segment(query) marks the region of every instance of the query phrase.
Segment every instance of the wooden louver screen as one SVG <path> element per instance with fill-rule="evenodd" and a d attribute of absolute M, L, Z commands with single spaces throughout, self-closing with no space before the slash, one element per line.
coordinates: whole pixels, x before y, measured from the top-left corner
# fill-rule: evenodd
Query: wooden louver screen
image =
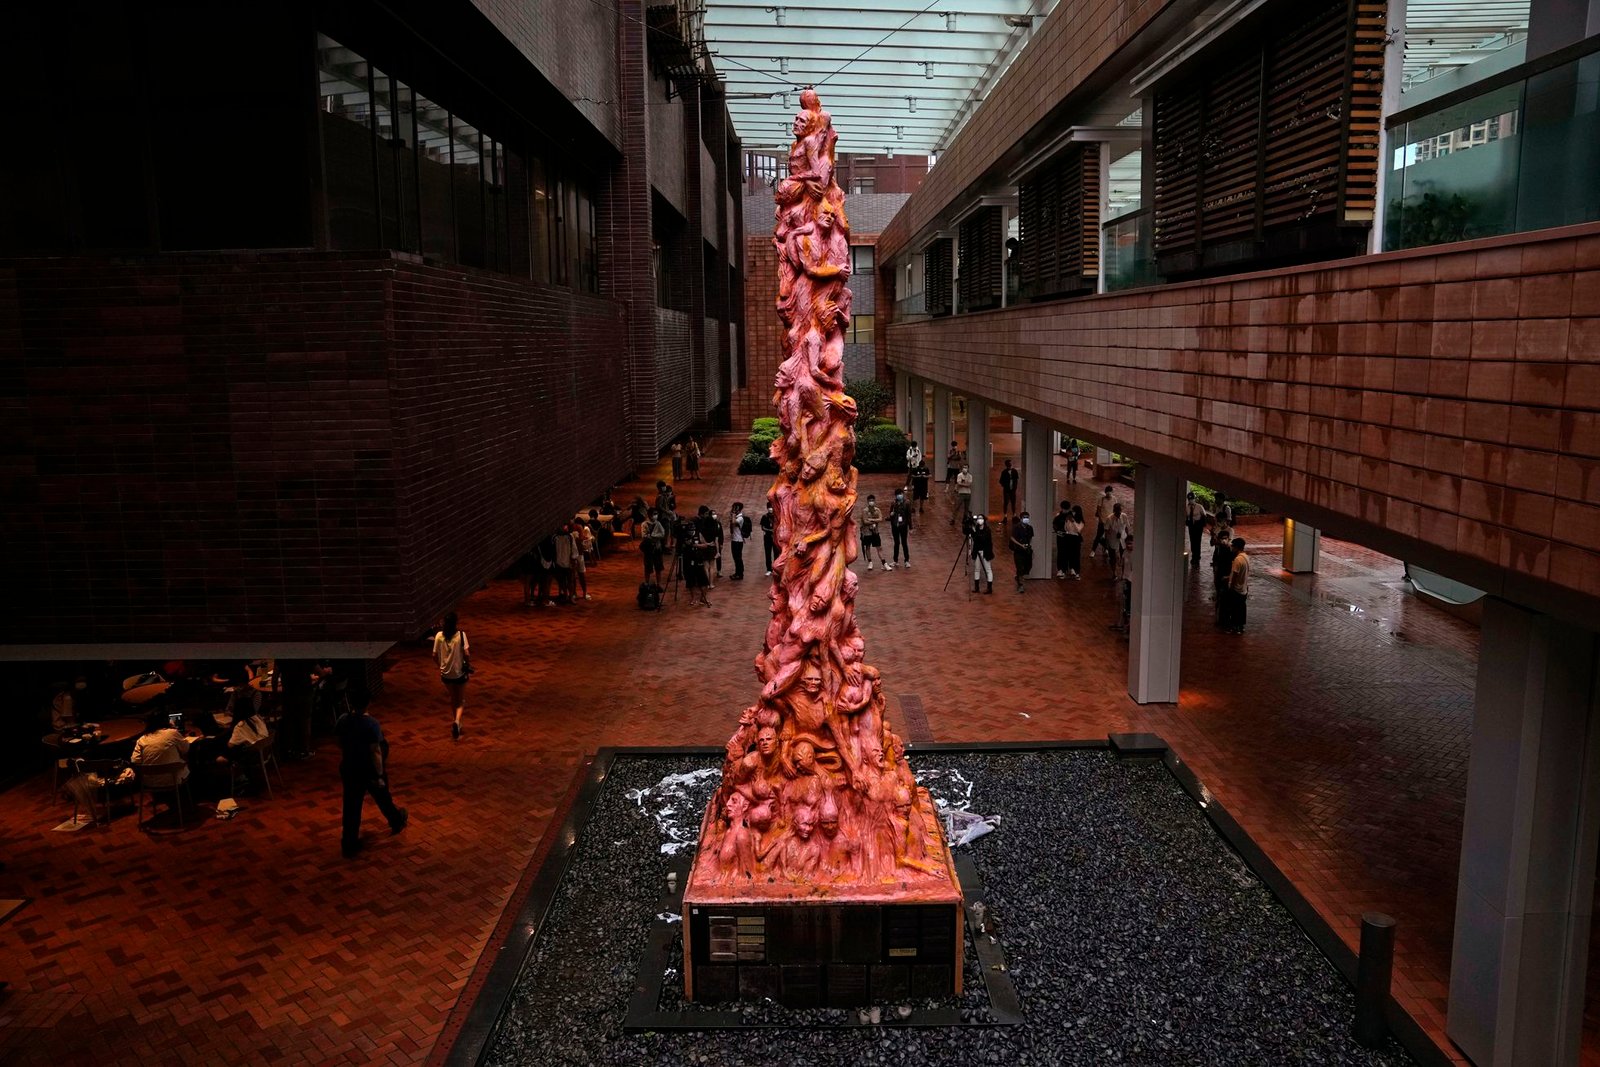
<path fill-rule="evenodd" d="M 1179 275 L 1261 259 L 1297 258 L 1359 248 L 1374 211 L 1386 9 L 1384 0 L 1304 0 L 1276 4 L 1260 25 L 1247 28 L 1204 55 L 1195 74 L 1158 87 L 1153 104 L 1154 246 L 1162 274 Z"/>
<path fill-rule="evenodd" d="M 1016 260 L 1020 296 L 1029 300 L 1095 290 L 1099 271 L 1100 181 L 1099 144 L 1071 145 L 1052 161 L 1030 173 L 1019 185 L 1019 245 Z"/>
<path fill-rule="evenodd" d="M 948 239 L 938 239 L 925 249 L 924 260 L 926 312 L 931 315 L 951 314 L 952 280 L 952 245 Z"/>
<path fill-rule="evenodd" d="M 960 270 L 958 282 L 961 311 L 973 311 L 1001 306 L 1002 256 L 1001 213 L 1000 207 L 982 207 L 962 221 L 959 228 Z"/>

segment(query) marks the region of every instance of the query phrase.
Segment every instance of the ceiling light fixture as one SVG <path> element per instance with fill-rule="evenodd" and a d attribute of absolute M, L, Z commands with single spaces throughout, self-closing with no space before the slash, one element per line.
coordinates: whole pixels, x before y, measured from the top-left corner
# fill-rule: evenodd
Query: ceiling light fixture
<path fill-rule="evenodd" d="M 789 59 L 786 57 L 780 57 L 778 61 L 780 74 L 787 74 L 789 71 Z"/>
<path fill-rule="evenodd" d="M 932 63 L 926 61 L 923 62 L 925 79 L 931 80 L 933 78 Z"/>
<path fill-rule="evenodd" d="M 896 139 L 899 140 L 903 139 L 903 127 L 899 126 L 894 127 L 896 134 Z"/>
<path fill-rule="evenodd" d="M 780 27 L 785 26 L 786 13 L 786 9 L 782 7 L 766 7 L 763 11 L 774 14 L 775 18 L 775 24 Z"/>
<path fill-rule="evenodd" d="M 957 12 L 945 12 L 946 31 L 952 31 L 956 30 Z"/>
<path fill-rule="evenodd" d="M 915 114 L 917 110 L 916 98 L 908 96 L 906 99 L 909 113 Z"/>

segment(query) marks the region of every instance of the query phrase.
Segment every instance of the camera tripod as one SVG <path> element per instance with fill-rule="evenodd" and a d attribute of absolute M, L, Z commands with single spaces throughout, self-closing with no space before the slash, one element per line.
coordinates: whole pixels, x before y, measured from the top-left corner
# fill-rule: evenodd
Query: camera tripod
<path fill-rule="evenodd" d="M 944 587 L 944 591 L 948 590 L 949 583 L 952 579 L 958 565 L 962 566 L 964 578 L 970 569 L 970 556 L 971 536 L 968 532 L 964 537 L 961 545 L 958 549 L 957 557 L 953 563 Z"/>

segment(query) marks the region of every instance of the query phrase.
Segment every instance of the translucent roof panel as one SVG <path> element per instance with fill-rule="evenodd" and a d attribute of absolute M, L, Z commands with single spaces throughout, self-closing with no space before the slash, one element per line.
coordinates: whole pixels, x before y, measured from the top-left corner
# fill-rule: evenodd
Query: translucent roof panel
<path fill-rule="evenodd" d="M 1476 62 L 1526 39 L 1528 26 L 1529 0 L 1407 0 L 1405 15 L 1405 45 L 1404 86 L 1409 87 Z"/>
<path fill-rule="evenodd" d="M 866 7 L 857 0 L 806 0 L 795 5 L 759 0 L 708 0 L 704 15 L 704 34 L 717 72 L 726 82 L 729 110 L 746 149 L 787 147 L 800 89 L 814 85 L 840 130 L 840 152 L 902 151 L 921 154 L 943 150 L 1056 0 L 887 0 L 886 6 Z"/>

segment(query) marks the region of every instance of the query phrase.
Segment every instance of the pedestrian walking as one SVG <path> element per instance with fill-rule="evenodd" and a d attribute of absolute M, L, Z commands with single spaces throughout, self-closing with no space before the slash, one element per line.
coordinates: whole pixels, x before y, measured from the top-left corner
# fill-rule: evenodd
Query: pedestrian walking
<path fill-rule="evenodd" d="M 955 481 L 964 463 L 964 455 L 958 444 L 953 440 L 947 450 L 944 480 L 948 491 Z"/>
<path fill-rule="evenodd" d="M 1245 551 L 1246 543 L 1242 537 L 1235 537 L 1232 542 L 1233 556 L 1230 566 L 1228 587 L 1229 615 L 1224 625 L 1225 633 L 1242 634 L 1245 629 L 1251 570 L 1250 558 Z"/>
<path fill-rule="evenodd" d="M 395 805 L 390 792 L 387 770 L 389 747 L 378 721 L 367 713 L 368 696 L 363 690 L 349 693 L 350 710 L 336 723 L 336 733 L 341 749 L 340 775 L 343 791 L 341 851 L 345 858 L 353 858 L 361 849 L 360 829 L 365 798 L 370 793 L 395 834 L 404 830 L 408 821 L 408 810 Z"/>
<path fill-rule="evenodd" d="M 929 492 L 930 472 L 924 460 L 913 467 L 910 473 L 913 500 L 918 514 L 922 514 Z"/>
<path fill-rule="evenodd" d="M 1189 537 L 1191 564 L 1197 570 L 1201 565 L 1200 551 L 1202 534 L 1209 516 L 1204 506 L 1197 498 L 1193 491 L 1188 491 L 1185 509 L 1185 521 Z"/>
<path fill-rule="evenodd" d="M 1062 501 L 1058 512 L 1052 521 L 1056 542 L 1057 571 L 1055 576 L 1059 579 L 1079 577 L 1082 536 L 1081 508 L 1076 510 L 1078 518 L 1074 519 L 1074 507 L 1070 501 Z"/>
<path fill-rule="evenodd" d="M 1018 522 L 1011 528 L 1010 538 L 1015 568 L 1016 590 L 1019 594 L 1025 592 L 1025 581 L 1031 572 L 1033 564 L 1033 553 L 1032 542 L 1034 534 L 1029 515 L 1025 510 L 1018 517 Z"/>
<path fill-rule="evenodd" d="M 684 449 L 682 443 L 675 441 L 670 448 L 670 457 L 673 482 L 682 480 L 684 471 Z"/>
<path fill-rule="evenodd" d="M 955 501 L 956 510 L 963 521 L 971 512 L 971 501 L 973 489 L 973 482 L 970 467 L 964 462 L 956 476 L 955 483 L 956 496 Z M 958 516 L 953 512 L 950 525 L 954 525 Z"/>
<path fill-rule="evenodd" d="M 1076 484 L 1078 480 L 1078 471 L 1081 454 L 1080 447 L 1075 439 L 1070 442 L 1067 452 L 1067 472 L 1069 484 Z"/>
<path fill-rule="evenodd" d="M 451 612 L 445 615 L 441 628 L 437 631 L 433 643 L 433 656 L 439 671 L 452 711 L 451 731 L 453 740 L 459 740 L 463 732 L 462 724 L 468 679 L 472 671 L 469 641 L 464 631 L 459 628 L 457 613 Z"/>
<path fill-rule="evenodd" d="M 876 502 L 875 495 L 869 494 L 860 519 L 860 532 L 862 555 L 867 561 L 867 571 L 874 570 L 873 551 L 877 551 L 877 562 L 882 563 L 886 571 L 892 569 L 882 555 L 880 525 L 885 517 Z"/>
<path fill-rule="evenodd" d="M 743 503 L 735 501 L 730 509 L 729 538 L 734 566 L 733 580 L 744 580 L 744 567 L 743 554 L 745 543 L 750 539 L 753 529 L 751 521 L 745 513 Z"/>
<path fill-rule="evenodd" d="M 1002 509 L 1004 521 L 1017 511 L 1017 489 L 1020 479 L 1018 470 L 1013 467 L 1011 459 L 1005 459 L 999 478 L 999 482 L 1002 493 Z"/>
<path fill-rule="evenodd" d="M 897 490 L 894 501 L 890 506 L 889 521 L 893 544 L 893 560 L 885 566 L 890 569 L 901 562 L 902 550 L 904 554 L 904 567 L 910 569 L 910 560 L 908 536 L 912 525 L 912 510 L 903 490 Z"/>
<path fill-rule="evenodd" d="M 772 577 L 772 568 L 776 553 L 775 544 L 775 513 L 770 499 L 766 504 L 764 512 L 760 520 L 760 525 L 762 532 L 765 576 Z"/>
<path fill-rule="evenodd" d="M 570 603 L 573 599 L 573 566 L 574 546 L 569 525 L 563 525 L 555 537 L 554 573 L 558 590 L 557 603 Z"/>
<path fill-rule="evenodd" d="M 592 543 L 587 526 L 582 523 L 575 523 L 571 531 L 572 549 L 571 565 L 573 585 L 572 596 L 574 601 L 580 599 L 589 600 L 586 573 L 586 557 Z"/>
<path fill-rule="evenodd" d="M 1113 513 L 1112 487 L 1108 484 L 1095 506 L 1096 530 L 1092 541 L 1090 554 L 1092 559 L 1097 551 L 1103 547 L 1107 550 L 1109 562 L 1110 549 L 1107 537 Z"/>
<path fill-rule="evenodd" d="M 993 562 L 994 556 L 993 536 L 984 515 L 977 515 L 972 518 L 972 531 L 970 537 L 970 551 L 973 579 L 973 593 L 979 593 L 980 576 L 987 581 L 987 588 L 983 591 L 991 596 L 993 592 Z"/>
<path fill-rule="evenodd" d="M 685 465 L 687 477 L 691 480 L 700 480 L 700 465 L 703 452 L 702 447 L 695 436 L 690 436 L 685 449 Z"/>

